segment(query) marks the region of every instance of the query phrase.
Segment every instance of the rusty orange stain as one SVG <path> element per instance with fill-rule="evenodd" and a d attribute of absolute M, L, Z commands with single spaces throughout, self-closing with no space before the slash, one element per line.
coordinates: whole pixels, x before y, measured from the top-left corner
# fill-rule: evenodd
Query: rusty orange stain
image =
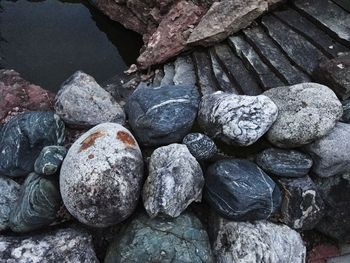
<path fill-rule="evenodd" d="M 95 144 L 95 141 L 99 138 L 105 136 L 105 133 L 100 131 L 97 131 L 90 135 L 83 141 L 81 142 L 81 146 L 79 150 L 79 152 L 80 152 L 87 149 Z"/>
<path fill-rule="evenodd" d="M 135 140 L 126 132 L 122 131 L 118 131 L 117 134 L 117 139 L 118 139 L 124 143 L 125 144 L 129 146 L 135 146 L 136 144 Z"/>

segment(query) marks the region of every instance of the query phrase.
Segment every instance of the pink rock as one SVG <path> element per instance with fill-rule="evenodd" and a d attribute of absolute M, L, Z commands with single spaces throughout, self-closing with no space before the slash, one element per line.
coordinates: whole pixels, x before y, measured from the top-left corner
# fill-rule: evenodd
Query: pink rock
<path fill-rule="evenodd" d="M 0 70 L 0 124 L 4 123 L 11 117 L 22 112 L 29 111 L 53 111 L 53 106 L 54 94 L 36 85 L 30 83 L 20 77 L 19 73 L 13 70 Z"/>

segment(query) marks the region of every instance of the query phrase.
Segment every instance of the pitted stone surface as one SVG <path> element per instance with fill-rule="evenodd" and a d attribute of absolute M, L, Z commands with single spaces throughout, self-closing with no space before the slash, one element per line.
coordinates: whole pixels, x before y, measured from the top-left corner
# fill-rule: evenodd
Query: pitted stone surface
<path fill-rule="evenodd" d="M 12 179 L 4 177 L 5 176 L 0 176 L 0 231 L 7 229 L 9 226 L 9 220 L 11 209 L 15 206 L 20 194 L 20 185 Z"/>

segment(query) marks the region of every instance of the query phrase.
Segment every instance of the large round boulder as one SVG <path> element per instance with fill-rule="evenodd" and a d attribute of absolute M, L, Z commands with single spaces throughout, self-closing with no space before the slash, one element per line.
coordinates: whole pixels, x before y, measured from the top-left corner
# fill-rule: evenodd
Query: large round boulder
<path fill-rule="evenodd" d="M 99 227 L 103 227 L 118 223 L 125 219 L 132 213 L 136 206 L 140 193 L 143 174 L 143 161 L 140 149 L 132 134 L 125 128 L 118 124 L 114 123 L 105 123 L 96 126 L 85 133 L 71 146 L 63 162 L 60 173 L 60 189 L 63 201 L 69 212 L 81 222 L 91 226 Z"/>

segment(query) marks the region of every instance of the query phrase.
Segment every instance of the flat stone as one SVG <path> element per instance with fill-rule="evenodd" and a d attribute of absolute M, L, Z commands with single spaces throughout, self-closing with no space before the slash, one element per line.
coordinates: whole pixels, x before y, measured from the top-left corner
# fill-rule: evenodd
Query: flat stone
<path fill-rule="evenodd" d="M 110 245 L 104 263 L 118 262 L 122 263 L 135 262 L 157 262 L 192 263 L 214 263 L 214 259 L 212 254 L 208 236 L 199 219 L 190 213 L 185 213 L 174 219 L 166 219 L 160 218 L 150 219 L 147 215 L 141 214 L 134 219 L 122 234 L 117 236 L 116 240 Z"/>
<path fill-rule="evenodd" d="M 238 263 L 254 262 L 304 263 L 306 259 L 306 249 L 299 233 L 285 225 L 280 225 L 264 221 L 248 222 L 233 222 L 222 219 L 218 223 L 218 230 L 214 240 L 213 251 L 217 258 L 217 262 L 224 263 L 229 263 L 233 262 Z"/>
<path fill-rule="evenodd" d="M 111 94 L 106 91 L 96 82 L 94 78 L 81 71 L 78 71 L 63 83 L 55 99 L 55 111 L 62 119 L 66 123 L 74 127 L 89 127 L 106 122 L 114 122 L 124 124 L 125 120 L 125 114 L 120 106 L 111 95 Z"/>
<path fill-rule="evenodd" d="M 278 187 L 271 178 L 266 175 L 260 168 L 253 163 L 247 160 L 231 159 L 217 161 L 206 170 L 206 177 L 204 197 L 211 207 L 220 215 L 230 220 L 241 221 L 262 220 L 268 218 L 277 211 L 281 203 L 281 193 Z"/>
<path fill-rule="evenodd" d="M 143 187 L 143 194 L 142 194 L 144 206 L 149 216 L 153 218 L 159 215 L 174 217 L 178 216 L 193 202 L 200 202 L 202 197 L 202 189 L 204 185 L 204 179 L 200 165 L 190 153 L 186 146 L 181 144 L 169 144 L 171 145 L 161 147 L 155 150 L 150 157 L 149 168 L 149 174 Z"/>
<path fill-rule="evenodd" d="M 299 66 L 302 70 L 311 75 L 318 66 L 321 61 L 326 61 L 327 57 L 318 49 L 301 35 L 297 33 L 283 23 L 278 19 L 271 15 L 267 15 L 262 18 L 262 25 L 264 25 L 272 39 L 274 39 L 294 63 Z"/>
<path fill-rule="evenodd" d="M 173 80 L 175 85 L 180 85 L 195 86 L 196 84 L 196 77 L 191 57 L 187 56 L 186 57 L 182 56 L 178 56 L 174 63 L 175 68 L 175 72 Z"/>
<path fill-rule="evenodd" d="M 41 262 L 45 263 L 52 262 L 62 262 L 66 263 L 70 262 L 81 263 L 97 263 L 99 262 L 96 256 L 93 248 L 91 236 L 82 231 L 71 228 L 64 228 L 56 231 L 38 235 L 22 236 L 8 236 L 0 235 L 0 257 L 3 263 L 12 263 L 16 262 L 21 263 L 36 263 Z"/>
<path fill-rule="evenodd" d="M 283 199 L 281 209 L 281 221 L 289 226 L 294 229 L 305 230 L 309 230 L 313 229 L 323 216 L 325 212 L 324 208 L 324 204 L 321 196 L 316 186 L 309 176 L 306 176 L 302 178 L 280 179 L 279 182 L 284 196 Z"/>
<path fill-rule="evenodd" d="M 350 97 L 350 52 L 349 55 L 339 56 L 339 57 L 320 64 L 314 75 L 315 79 L 324 84 L 328 86 L 342 99 L 346 99 Z"/>
<path fill-rule="evenodd" d="M 278 77 L 279 77 L 290 85 L 310 81 L 310 78 L 306 74 L 302 72 L 292 65 L 286 56 L 282 52 L 279 48 L 273 41 L 264 31 L 260 26 L 256 26 L 251 28 L 250 28 L 243 31 L 249 43 L 254 47 L 257 52 L 261 57 L 265 63 L 271 67 Z"/>
<path fill-rule="evenodd" d="M 47 175 L 51 175 L 56 173 L 59 169 L 67 152 L 66 148 L 62 146 L 47 146 L 42 149 L 42 150 L 40 154 L 36 160 L 34 164 L 34 171 L 38 174 Z"/>
<path fill-rule="evenodd" d="M 282 177 L 302 177 L 308 174 L 313 164 L 311 157 L 307 154 L 294 150 L 287 150 L 275 148 L 270 148 L 263 151 L 257 155 L 256 160 L 257 164 L 267 173 Z"/>
<path fill-rule="evenodd" d="M 310 154 L 314 161 L 314 164 L 312 168 L 312 172 L 321 177 L 331 177 L 335 175 L 350 171 L 350 158 L 349 154 L 350 148 L 350 124 L 343 123 L 339 122 L 329 134 L 303 148 Z"/>
<path fill-rule="evenodd" d="M 12 118 L 0 128 L 0 174 L 6 175 L 12 177 L 16 177 L 25 176 L 34 170 L 34 164 L 41 151 L 45 146 L 56 145 L 63 145 L 65 129 L 64 124 L 58 116 L 52 112 L 28 112 L 17 115 Z"/>
<path fill-rule="evenodd" d="M 342 107 L 340 102 L 332 90 L 325 86 L 315 83 L 303 83 L 301 84 L 285 87 L 280 87 L 269 90 L 263 93 L 268 97 L 277 105 L 279 112 L 277 120 L 268 132 L 267 137 L 270 142 L 276 146 L 283 148 L 291 148 L 304 145 L 314 141 L 328 134 L 333 128 L 342 115 Z"/>
<path fill-rule="evenodd" d="M 4 177 L 5 176 L 0 176 L 0 231 L 6 230 L 9 226 L 9 220 L 11 209 L 15 206 L 17 201 L 19 197 L 20 189 L 20 185 L 12 179 Z"/>
<path fill-rule="evenodd" d="M 182 143 L 186 145 L 191 154 L 198 160 L 200 161 L 207 160 L 211 158 L 216 154 L 218 150 L 216 146 L 214 141 L 204 134 L 200 133 L 191 133 L 187 135 L 183 139 Z"/>
<path fill-rule="evenodd" d="M 135 91 L 129 98 L 126 107 L 126 112 L 128 116 L 129 123 L 137 138 L 139 143 L 143 145 L 164 145 L 181 141 L 185 135 L 189 132 L 196 117 L 199 103 L 199 95 L 195 86 L 162 86 L 160 87 L 138 87 Z"/>
<path fill-rule="evenodd" d="M 198 115 L 198 120 L 199 124 L 204 131 L 213 138 L 219 139 L 229 144 L 245 146 L 251 145 L 267 132 L 276 119 L 278 114 L 277 106 L 267 97 L 262 95 L 256 96 L 250 96 L 238 95 L 221 92 L 217 92 L 210 95 L 203 96 Z"/>
<path fill-rule="evenodd" d="M 30 173 L 21 187 L 20 196 L 15 206 L 12 207 L 10 218 L 10 227 L 13 232 L 26 232 L 41 229 L 55 221 L 59 208 L 60 210 L 61 199 L 58 186 L 54 179 L 42 177 L 34 173 Z"/>
<path fill-rule="evenodd" d="M 265 90 L 276 87 L 281 86 L 284 84 L 280 78 L 264 63 L 251 45 L 246 41 L 245 41 L 243 37 L 239 35 L 235 36 L 228 37 L 228 42 L 230 46 L 234 49 L 236 53 L 242 60 L 246 67 L 253 71 L 258 80 L 260 84 Z"/>
<path fill-rule="evenodd" d="M 143 161 L 140 149 L 136 141 L 130 132 L 119 124 L 113 123 L 105 123 L 96 126 L 85 133 L 71 146 L 63 162 L 60 173 L 60 189 L 63 201 L 67 209 L 76 219 L 85 224 L 95 227 L 104 227 L 119 223 L 131 215 L 137 204 L 141 189 L 143 177 Z"/>

